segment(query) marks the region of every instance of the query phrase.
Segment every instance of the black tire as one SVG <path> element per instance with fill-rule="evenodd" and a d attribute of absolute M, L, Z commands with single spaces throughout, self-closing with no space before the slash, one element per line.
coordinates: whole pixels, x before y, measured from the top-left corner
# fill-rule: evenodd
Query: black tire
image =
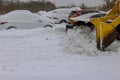
<path fill-rule="evenodd" d="M 67 21 L 65 20 L 62 20 L 58 23 L 62 24 L 60 23 L 67 23 Z"/>
<path fill-rule="evenodd" d="M 53 28 L 53 26 L 51 25 L 45 25 L 44 28 L 48 27 Z"/>
<path fill-rule="evenodd" d="M 71 24 L 66 24 L 66 31 L 67 33 L 68 29 L 73 29 L 73 25 Z"/>
<path fill-rule="evenodd" d="M 76 25 L 74 26 L 82 26 L 80 25 L 85 26 L 86 24 L 86 23 L 81 21 L 76 22 Z"/>
<path fill-rule="evenodd" d="M 14 26 L 10 26 L 6 29 L 8 30 L 13 29 L 18 29 Z"/>

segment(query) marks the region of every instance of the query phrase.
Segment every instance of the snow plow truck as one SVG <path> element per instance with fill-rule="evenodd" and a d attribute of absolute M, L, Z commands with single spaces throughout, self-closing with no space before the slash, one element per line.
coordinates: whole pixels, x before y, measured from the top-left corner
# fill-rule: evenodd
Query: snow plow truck
<path fill-rule="evenodd" d="M 104 51 L 106 47 L 107 48 L 112 42 L 114 42 L 116 38 L 119 40 L 120 40 L 120 0 L 117 0 L 115 3 L 115 4 L 112 9 L 108 12 L 106 16 L 98 18 L 93 18 L 91 21 L 91 23 L 95 26 L 96 30 L 96 35 L 97 49 L 101 51 Z"/>

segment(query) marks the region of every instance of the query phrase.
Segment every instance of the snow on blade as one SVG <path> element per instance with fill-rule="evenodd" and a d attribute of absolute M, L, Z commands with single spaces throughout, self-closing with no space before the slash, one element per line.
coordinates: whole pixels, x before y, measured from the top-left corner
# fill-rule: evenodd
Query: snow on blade
<path fill-rule="evenodd" d="M 105 52 L 101 52 L 97 50 L 96 45 L 96 38 L 95 40 L 96 36 L 96 32 L 95 31 L 91 32 L 89 32 L 89 29 L 88 31 L 86 26 L 80 26 L 79 30 L 78 28 L 74 28 L 73 30 L 69 30 L 66 37 L 65 36 L 65 40 L 63 42 L 65 46 L 65 51 L 70 52 L 68 53 L 78 54 L 90 56 L 107 55 L 114 54 L 112 55 L 116 54 L 120 54 L 118 52 L 118 45 L 116 49 L 116 46 L 115 45 L 116 41 L 111 45 L 107 48 Z M 85 28 L 86 29 L 81 29 L 81 27 Z"/>

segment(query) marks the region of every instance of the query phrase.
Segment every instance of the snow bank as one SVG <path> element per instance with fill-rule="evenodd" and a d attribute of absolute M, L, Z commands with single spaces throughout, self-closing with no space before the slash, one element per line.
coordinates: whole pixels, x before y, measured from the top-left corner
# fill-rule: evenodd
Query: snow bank
<path fill-rule="evenodd" d="M 90 31 L 86 29 L 82 29 L 81 31 L 81 28 L 77 29 L 79 28 L 75 28 L 73 29 L 68 31 L 67 36 L 66 36 L 64 41 L 63 42 L 63 43 L 65 46 L 64 50 L 68 52 L 68 53 L 77 54 L 85 55 L 89 56 L 108 55 L 117 55 L 115 54 L 119 55 L 120 51 L 119 46 L 120 46 L 118 42 L 116 41 L 107 48 L 105 52 L 98 51 L 96 47 L 96 34 L 95 30 L 92 32 L 88 32 Z M 84 27 L 86 26 L 82 26 L 80 27 Z"/>
<path fill-rule="evenodd" d="M 44 28 L 32 29 L 18 30 L 20 29 L 14 30 L 8 30 L 0 31 L 0 80 L 119 80 L 120 78 L 120 56 L 105 56 L 105 53 L 106 54 L 110 55 L 109 52 L 114 54 L 115 50 L 118 53 L 120 53 L 120 47 L 119 42 L 115 41 L 108 49 L 112 51 L 100 52 L 96 50 L 95 44 L 94 37 L 95 39 L 94 33 L 88 34 L 81 33 L 84 31 L 76 30 L 78 31 L 71 30 L 66 35 L 65 30 L 65 25 L 63 24 L 57 24 L 55 28 Z M 63 48 L 70 53 L 71 50 L 73 54 L 69 54 L 64 51 L 63 52 Z M 95 56 L 96 54 L 98 55 L 103 54 L 104 56 Z M 81 56 L 85 54 L 86 56 Z M 93 55 L 92 57 L 88 55 Z"/>

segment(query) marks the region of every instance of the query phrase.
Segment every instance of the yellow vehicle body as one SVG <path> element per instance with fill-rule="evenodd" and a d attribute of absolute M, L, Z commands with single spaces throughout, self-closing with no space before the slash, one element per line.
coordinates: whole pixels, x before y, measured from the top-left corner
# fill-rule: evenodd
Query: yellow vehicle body
<path fill-rule="evenodd" d="M 105 17 L 97 18 L 93 18 L 91 21 L 91 23 L 93 23 L 96 29 L 96 38 L 97 46 L 98 50 L 104 51 L 104 49 L 110 45 L 116 38 L 116 28 L 120 23 L 120 1 L 118 0 L 115 5 Z"/>

